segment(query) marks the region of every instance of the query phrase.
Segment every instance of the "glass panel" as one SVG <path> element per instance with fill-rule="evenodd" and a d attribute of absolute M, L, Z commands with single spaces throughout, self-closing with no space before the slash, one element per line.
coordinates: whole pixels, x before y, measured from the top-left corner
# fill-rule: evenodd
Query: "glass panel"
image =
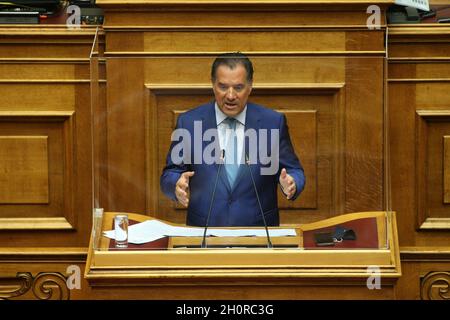
<path fill-rule="evenodd" d="M 103 146 L 100 138 L 102 135 L 102 128 L 99 124 L 99 118 L 105 115 L 104 111 L 101 107 L 105 101 L 101 95 L 99 70 L 102 68 L 101 59 L 101 55 L 99 47 L 99 29 L 97 28 L 90 56 L 90 76 L 91 80 L 90 84 L 91 98 L 91 125 L 92 147 L 92 163 L 93 167 L 92 171 L 93 209 L 92 214 L 93 218 L 92 225 L 91 240 L 93 244 L 93 248 L 97 250 L 102 234 L 102 224 L 103 210 L 100 206 L 99 188 L 101 187 L 100 179 L 101 171 L 101 151 Z"/>
<path fill-rule="evenodd" d="M 215 97 L 230 115 L 237 108 L 244 88 L 237 73 L 218 74 L 218 79 L 227 79 L 222 83 L 216 79 L 214 90 L 210 78 L 214 56 L 102 56 L 96 40 L 91 57 L 93 161 L 93 212 L 105 212 L 93 224 L 102 227 L 109 237 L 115 237 L 114 216 L 128 215 L 128 248 L 116 248 L 114 240 L 103 235 L 96 240 L 94 248 L 101 251 L 168 250 L 297 250 L 328 250 L 389 249 L 388 239 L 391 234 L 391 213 L 387 120 L 385 93 L 385 57 L 305 56 L 301 57 L 250 55 L 254 68 L 254 78 L 247 105 L 243 141 L 250 141 L 241 155 L 242 162 L 236 178 L 237 192 L 229 192 L 228 167 L 221 162 L 222 150 L 230 150 L 224 141 L 214 153 L 214 140 L 207 134 L 222 136 L 217 131 Z M 283 168 L 299 181 L 292 158 L 285 159 L 285 153 L 291 146 L 300 160 L 306 179 L 305 188 L 295 201 L 288 200 L 278 185 L 279 227 L 275 206 L 272 201 L 274 184 Z M 168 157 L 175 163 L 188 160 L 180 157 L 180 150 L 192 157 L 185 167 L 173 165 L 166 173 L 163 184 L 170 194 L 180 176 L 175 170 L 196 172 L 189 179 L 190 213 L 179 203 L 165 195 L 160 186 L 160 179 Z M 268 249 L 268 240 L 258 202 L 258 196 L 271 232 L 269 238 L 274 248 Z M 279 142 L 279 157 L 275 151 L 266 152 L 271 140 Z M 283 124 L 285 118 L 287 122 L 291 143 L 287 143 Z M 206 236 L 205 227 L 212 198 L 214 198 Z M 252 218 L 240 220 L 233 208 Z M 230 210 L 225 212 L 216 208 L 230 202 Z M 225 129 L 223 139 L 227 140 L 234 133 Z M 183 116 L 179 116 L 201 105 L 204 107 Z M 178 152 L 169 152 L 171 141 Z M 183 229 L 188 221 L 195 226 Z M 251 221 L 241 226 L 238 221 Z M 279 113 L 269 113 L 270 108 Z"/>

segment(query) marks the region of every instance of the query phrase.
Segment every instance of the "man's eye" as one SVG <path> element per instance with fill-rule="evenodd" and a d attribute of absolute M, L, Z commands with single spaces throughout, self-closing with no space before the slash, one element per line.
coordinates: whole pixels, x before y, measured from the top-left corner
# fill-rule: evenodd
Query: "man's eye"
<path fill-rule="evenodd" d="M 241 91 L 243 88 L 243 86 L 238 86 L 234 88 L 236 91 Z"/>
<path fill-rule="evenodd" d="M 219 88 L 222 90 L 227 90 L 227 87 L 224 85 L 219 85 Z"/>

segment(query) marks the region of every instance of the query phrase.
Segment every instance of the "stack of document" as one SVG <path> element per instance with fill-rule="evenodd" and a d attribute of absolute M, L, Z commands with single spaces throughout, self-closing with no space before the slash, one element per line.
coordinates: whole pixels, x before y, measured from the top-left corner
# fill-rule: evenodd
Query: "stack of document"
<path fill-rule="evenodd" d="M 141 244 L 151 242 L 167 236 L 172 237 L 203 237 L 204 228 L 192 227 L 181 227 L 169 225 L 158 220 L 146 220 L 148 221 L 133 225 L 128 228 L 128 243 Z M 207 236 L 226 237 L 265 237 L 266 233 L 265 229 L 208 229 Z M 296 232 L 295 229 L 270 229 L 269 232 L 270 237 L 296 236 Z M 107 238 L 115 239 L 115 230 L 113 230 L 103 232 Z"/>

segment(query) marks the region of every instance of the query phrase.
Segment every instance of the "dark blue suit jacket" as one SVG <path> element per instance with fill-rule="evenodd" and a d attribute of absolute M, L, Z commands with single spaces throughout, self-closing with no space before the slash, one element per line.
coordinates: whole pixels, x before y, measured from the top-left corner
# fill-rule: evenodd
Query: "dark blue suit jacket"
<path fill-rule="evenodd" d="M 217 129 L 214 101 L 186 112 L 178 117 L 177 128 L 183 128 L 189 131 L 192 136 L 191 163 L 174 163 L 171 158 L 171 152 L 178 141 L 172 142 L 167 158 L 166 166 L 163 171 L 160 181 L 161 188 L 165 195 L 176 201 L 175 186 L 182 173 L 188 171 L 195 171 L 195 175 L 190 178 L 190 197 L 187 215 L 187 225 L 196 226 L 205 226 L 219 164 L 194 164 L 194 121 L 202 121 L 202 133 L 209 129 Z M 245 129 L 268 129 L 268 146 L 266 150 L 270 150 L 270 129 L 279 129 L 280 142 L 279 147 L 279 168 L 275 175 L 260 175 L 261 162 L 250 165 L 255 181 L 266 220 L 269 226 L 279 226 L 279 215 L 277 203 L 277 191 L 281 169 L 286 168 L 287 172 L 295 179 L 297 191 L 292 200 L 296 199 L 304 187 L 305 178 L 302 166 L 292 147 L 285 116 L 282 114 L 252 103 L 247 103 L 247 109 Z M 232 189 L 229 183 L 223 166 L 221 170 L 209 223 L 210 226 L 260 226 L 264 225 L 250 175 L 247 165 L 240 165 L 238 176 Z M 202 150 L 211 142 L 203 142 Z M 246 139 L 246 150 L 250 150 Z"/>

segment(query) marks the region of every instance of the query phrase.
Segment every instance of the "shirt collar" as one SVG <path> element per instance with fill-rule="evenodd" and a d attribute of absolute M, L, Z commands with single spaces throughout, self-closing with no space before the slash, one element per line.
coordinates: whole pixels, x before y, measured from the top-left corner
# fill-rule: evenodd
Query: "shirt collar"
<path fill-rule="evenodd" d="M 222 112 L 218 106 L 217 102 L 215 102 L 215 107 L 216 121 L 216 125 L 218 125 L 224 121 L 228 116 Z M 246 116 L 247 106 L 247 104 L 241 113 L 240 112 L 237 116 L 233 117 L 243 125 L 245 126 Z"/>

